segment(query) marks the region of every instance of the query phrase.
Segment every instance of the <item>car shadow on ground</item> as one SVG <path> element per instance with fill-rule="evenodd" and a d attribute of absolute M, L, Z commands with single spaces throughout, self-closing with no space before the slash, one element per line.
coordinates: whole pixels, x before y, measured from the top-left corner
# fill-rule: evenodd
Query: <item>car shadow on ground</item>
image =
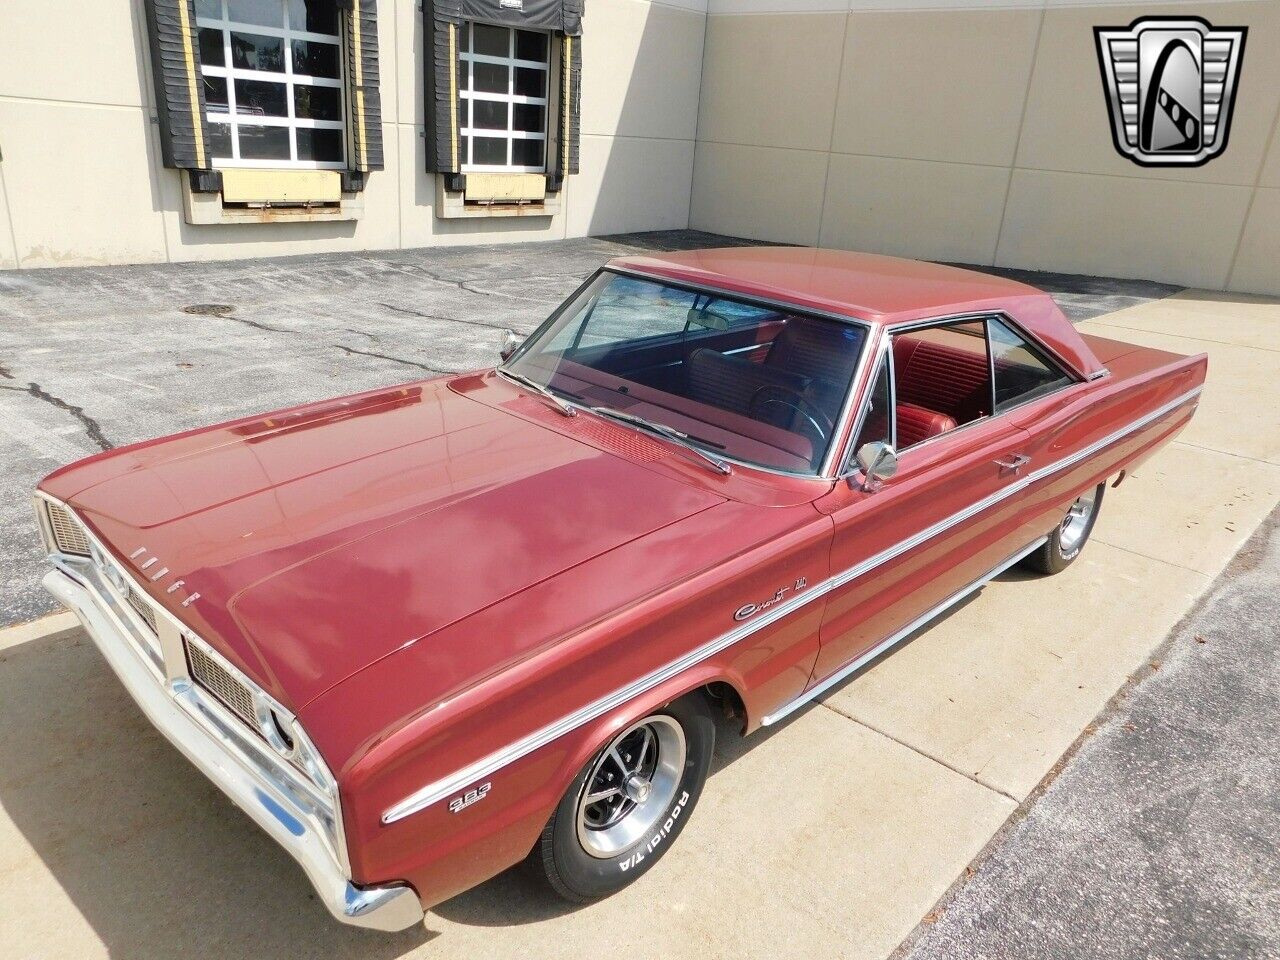
<path fill-rule="evenodd" d="M 429 911 L 426 924 L 398 934 L 375 934 L 346 927 L 329 918 L 298 866 L 155 731 L 128 696 L 86 635 L 77 630 L 0 650 L 0 805 L 23 838 L 6 837 L 0 820 L 0 852 L 21 851 L 28 844 L 113 956 L 131 958 L 183 956 L 196 943 L 205 956 L 291 957 L 320 955 L 377 960 L 397 958 L 440 935 L 430 930 L 432 917 L 469 926 L 515 926 L 552 919 L 581 908 L 558 899 L 536 886 L 521 864 Z M 709 790 L 720 772 L 819 706 L 815 701 L 776 725 L 742 736 L 738 719 L 717 716 L 717 743 Z M 929 629 L 929 624 L 901 642 L 897 650 Z M 854 681 L 872 662 L 835 689 Z M 980 590 L 942 618 L 970 603 Z M 0 873 L 11 864 L 0 854 Z M 1012 571 L 1000 579 L 1023 577 Z"/>
<path fill-rule="evenodd" d="M 436 935 L 421 926 L 398 934 L 377 934 L 346 927 L 331 919 L 295 862 L 229 801 L 148 723 L 85 634 L 77 630 L 0 651 L 0 805 L 21 836 L 0 817 L 0 878 L 10 906 L 9 921 L 49 930 L 39 935 L 49 955 L 84 954 L 83 934 L 68 932 L 80 923 L 51 888 L 55 880 L 112 956 L 122 958 L 199 956 L 262 958 L 320 956 L 381 960 L 399 957 Z M 52 879 L 30 869 L 28 847 L 42 861 Z M 73 943 L 59 942 L 62 934 L 79 938 Z"/>

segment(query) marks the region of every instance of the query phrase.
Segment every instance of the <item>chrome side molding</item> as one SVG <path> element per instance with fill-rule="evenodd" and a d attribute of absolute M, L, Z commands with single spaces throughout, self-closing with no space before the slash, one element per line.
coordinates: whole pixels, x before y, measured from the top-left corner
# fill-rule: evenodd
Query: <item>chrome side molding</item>
<path fill-rule="evenodd" d="M 767 727 L 777 722 L 834 687 L 865 665 L 871 662 L 919 629 L 986 584 L 1044 544 L 1048 537 L 1042 537 L 1020 550 L 985 574 L 839 669 L 825 680 L 803 692 L 800 696 L 762 719 L 761 724 Z"/>
<path fill-rule="evenodd" d="M 387 809 L 380 818 L 384 825 L 399 821 L 492 776 L 500 769 L 670 679 L 815 600 L 889 562 L 1045 478 L 1069 468 L 1197 398 L 1203 389 L 1197 386 L 1151 412 L 1069 456 L 1027 474 L 976 503 L 940 521 L 901 542 L 809 588 L 766 612 L 617 690 L 443 778 L 427 784 Z M 871 659 L 946 608 L 937 608 L 863 656 Z M 802 699 L 775 712 L 762 722 L 773 723 L 803 703 Z M 1039 546 L 1037 542 L 985 577 L 989 579 Z M 952 604 L 987 581 L 981 579 L 947 602 Z M 827 679 L 812 690 L 827 689 L 839 680 Z M 852 672 L 857 666 L 848 666 L 842 670 Z M 803 696 L 819 695 L 808 690 Z"/>

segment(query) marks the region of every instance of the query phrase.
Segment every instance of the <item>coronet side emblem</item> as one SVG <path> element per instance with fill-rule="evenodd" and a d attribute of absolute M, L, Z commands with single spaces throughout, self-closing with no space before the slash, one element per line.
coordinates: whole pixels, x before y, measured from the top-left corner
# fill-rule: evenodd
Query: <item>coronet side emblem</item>
<path fill-rule="evenodd" d="M 807 578 L 801 577 L 795 581 L 793 586 L 779 588 L 773 596 L 764 601 L 744 604 L 734 612 L 734 621 L 744 621 L 783 601 L 786 595 L 793 590 L 797 592 L 804 589 L 807 585 Z"/>

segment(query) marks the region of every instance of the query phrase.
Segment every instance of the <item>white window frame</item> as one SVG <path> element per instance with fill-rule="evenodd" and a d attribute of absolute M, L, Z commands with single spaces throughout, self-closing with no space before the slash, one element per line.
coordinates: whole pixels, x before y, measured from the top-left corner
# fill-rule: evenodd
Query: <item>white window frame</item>
<path fill-rule="evenodd" d="M 231 126 L 232 158 L 212 158 L 213 168 L 290 169 L 347 170 L 348 149 L 345 120 L 319 120 L 295 117 L 294 86 L 339 88 L 343 115 L 347 116 L 345 47 L 342 36 L 290 29 L 288 0 L 264 0 L 282 5 L 282 28 L 229 20 L 228 0 L 220 0 L 221 20 L 197 15 L 196 27 L 220 30 L 222 35 L 224 62 L 222 66 L 201 64 L 202 76 L 225 78 L 228 95 L 227 111 L 206 110 L 206 123 Z M 231 39 L 232 31 L 281 38 L 284 54 L 284 72 L 242 69 L 233 66 Z M 235 79 L 271 81 L 285 84 L 287 117 L 240 115 L 236 114 Z M 241 159 L 240 153 L 239 128 L 243 126 L 289 127 L 289 159 Z M 339 78 L 318 77 L 293 73 L 292 43 L 294 39 L 331 44 L 338 47 Z M 298 160 L 297 129 L 341 130 L 342 158 L 337 161 Z"/>
<path fill-rule="evenodd" d="M 459 54 L 460 60 L 466 65 L 465 88 L 459 90 L 460 103 L 459 134 L 467 138 L 467 160 L 474 156 L 474 137 L 506 140 L 506 164 L 489 164 L 461 163 L 461 173 L 546 173 L 547 127 L 550 121 L 549 99 L 553 50 L 553 37 L 549 32 L 473 21 L 464 32 L 467 42 Z M 473 91 L 474 80 L 471 65 L 476 63 L 504 64 L 508 69 L 508 87 L 506 94 Z M 474 128 L 470 125 L 473 111 L 472 104 L 475 99 L 507 103 L 507 130 Z M 508 57 L 498 57 L 473 52 L 476 24 L 508 31 Z M 516 29 L 543 35 L 546 39 L 547 60 L 542 62 L 517 59 L 515 53 Z M 543 86 L 544 96 L 535 98 L 514 93 L 516 67 L 541 70 L 545 74 Z M 516 104 L 542 105 L 543 129 L 538 132 L 515 130 L 514 119 Z M 513 140 L 541 140 L 543 162 L 537 165 L 517 165 L 512 163 Z"/>

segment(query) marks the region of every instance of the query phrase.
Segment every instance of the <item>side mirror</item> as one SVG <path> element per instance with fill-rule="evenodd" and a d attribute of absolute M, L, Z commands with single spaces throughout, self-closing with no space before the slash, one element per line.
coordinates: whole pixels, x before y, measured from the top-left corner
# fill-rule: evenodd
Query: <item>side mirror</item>
<path fill-rule="evenodd" d="M 882 441 L 873 441 L 863 445 L 856 453 L 856 461 L 863 474 L 862 486 L 863 490 L 872 490 L 878 482 L 892 477 L 896 473 L 898 464 L 896 450 L 889 444 Z"/>
<path fill-rule="evenodd" d="M 503 337 L 499 352 L 503 361 L 505 361 L 524 343 L 524 338 L 509 328 L 503 331 Z"/>

